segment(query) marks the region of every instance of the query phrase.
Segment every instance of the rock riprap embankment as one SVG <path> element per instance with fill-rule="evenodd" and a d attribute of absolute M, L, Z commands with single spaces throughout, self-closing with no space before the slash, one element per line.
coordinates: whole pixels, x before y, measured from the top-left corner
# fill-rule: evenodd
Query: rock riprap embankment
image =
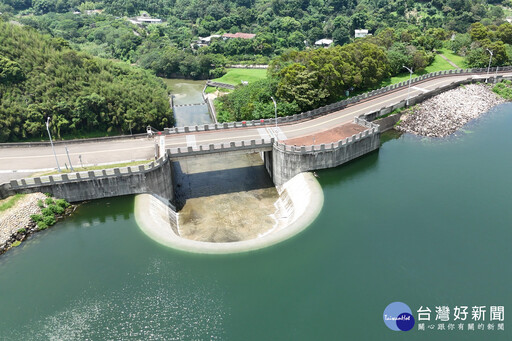
<path fill-rule="evenodd" d="M 34 193 L 32 194 L 28 194 L 13 207 L 4 212 L 0 216 L 0 253 L 6 250 L 11 244 L 17 240 L 23 240 L 26 233 L 17 233 L 21 229 L 26 229 L 28 233 L 32 229 L 37 229 L 35 223 L 31 220 L 30 216 L 34 214 L 41 214 L 41 209 L 38 205 L 39 200 L 45 200 L 46 196 L 42 193 Z"/>
<path fill-rule="evenodd" d="M 499 97 L 492 91 L 490 87 L 484 84 L 470 84 L 442 93 L 423 102 L 419 105 L 407 110 L 396 129 L 400 131 L 428 137 L 443 137 L 451 134 L 471 120 L 478 117 L 493 107 L 506 101 Z"/>

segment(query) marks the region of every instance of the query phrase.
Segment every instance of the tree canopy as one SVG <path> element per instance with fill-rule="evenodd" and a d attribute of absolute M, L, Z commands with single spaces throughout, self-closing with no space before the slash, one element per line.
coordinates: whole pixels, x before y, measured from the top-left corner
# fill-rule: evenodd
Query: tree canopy
<path fill-rule="evenodd" d="M 33 30 L 6 23 L 0 22 L 0 142 L 44 137 L 45 132 L 45 122 L 47 117 L 51 118 L 51 128 L 56 137 L 75 134 L 96 132 L 100 134 L 144 131 L 147 125 L 163 128 L 173 123 L 166 87 L 163 82 L 146 71 L 134 68 L 126 64 L 113 62 L 70 49 L 64 40 L 41 35 Z"/>

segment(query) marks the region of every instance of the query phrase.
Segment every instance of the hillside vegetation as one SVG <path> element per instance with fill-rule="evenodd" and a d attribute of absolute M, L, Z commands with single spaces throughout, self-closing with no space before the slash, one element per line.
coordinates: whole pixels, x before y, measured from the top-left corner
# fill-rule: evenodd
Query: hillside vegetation
<path fill-rule="evenodd" d="M 166 86 L 157 78 L 146 71 L 134 68 L 122 63 L 117 63 L 72 50 L 63 39 L 44 36 L 33 30 L 6 23 L 0 21 L 0 142 L 35 139 L 47 136 L 45 124 L 47 117 L 51 118 L 51 129 L 55 137 L 70 136 L 81 133 L 102 135 L 131 132 L 142 132 L 148 124 L 160 128 L 172 125 L 172 114 L 169 107 Z"/>
<path fill-rule="evenodd" d="M 103 57 L 120 59 L 153 70 L 156 74 L 167 77 L 218 78 L 224 71 L 222 65 L 245 63 L 268 64 L 273 57 L 281 55 L 291 50 L 304 50 L 314 46 L 315 41 L 324 38 L 333 39 L 336 46 L 355 41 L 354 29 L 368 29 L 371 34 L 376 35 L 388 28 L 393 28 L 404 40 L 411 39 L 411 31 L 425 32 L 432 29 L 443 29 L 448 37 L 455 33 L 465 33 L 473 22 L 482 22 L 486 27 L 503 24 L 507 8 L 512 6 L 511 0 L 438 0 L 424 1 L 402 0 L 222 0 L 116 0 L 110 1 L 54 0 L 0 0 L 0 9 L 5 18 L 13 19 L 56 37 L 60 37 L 70 41 L 73 47 Z M 257 34 L 254 39 L 215 39 L 209 46 L 199 47 L 195 44 L 198 37 L 227 33 L 243 32 Z M 164 24 L 134 25 L 126 18 L 139 15 L 144 12 L 163 20 Z M 86 10 L 99 9 L 101 13 L 88 15 Z M 426 36 L 425 43 L 431 43 L 431 38 Z"/>

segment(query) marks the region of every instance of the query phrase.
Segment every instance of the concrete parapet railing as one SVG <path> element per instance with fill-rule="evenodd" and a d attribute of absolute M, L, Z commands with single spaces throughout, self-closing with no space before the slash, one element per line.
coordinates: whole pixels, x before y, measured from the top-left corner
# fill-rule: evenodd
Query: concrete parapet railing
<path fill-rule="evenodd" d="M 207 86 L 218 87 L 230 89 L 235 89 L 235 86 L 231 84 L 219 82 L 211 81 L 212 80 L 207 80 L 206 84 Z"/>
<path fill-rule="evenodd" d="M 279 124 L 305 120 L 310 119 L 340 110 L 363 100 L 367 100 L 380 95 L 405 87 L 409 85 L 409 80 L 404 81 L 362 94 L 331 104 L 313 110 L 290 116 L 278 117 L 276 122 Z M 275 118 L 247 121 L 225 123 L 221 124 L 199 126 L 164 128 L 167 134 L 197 132 L 210 130 L 227 129 L 249 127 L 272 125 L 276 123 Z M 472 69 L 463 69 L 439 71 L 412 78 L 410 83 L 412 84 L 432 78 L 454 75 L 468 74 L 487 74 L 487 68 L 474 68 Z M 504 72 L 512 70 L 512 65 L 505 67 L 489 68 L 489 77 L 493 76 L 497 72 Z"/>
<path fill-rule="evenodd" d="M 412 106 L 425 100 L 429 98 L 437 95 L 441 93 L 455 88 L 463 84 L 479 81 L 479 79 L 475 78 L 469 78 L 467 79 L 461 80 L 439 87 L 428 92 L 419 94 L 413 97 L 409 98 L 409 102 L 408 106 Z M 407 106 L 407 102 L 406 99 L 388 106 L 358 116 L 366 121 L 372 121 L 386 115 L 391 113 L 396 110 L 403 108 Z M 496 80 L 507 79 L 504 76 L 498 75 Z M 446 71 L 438 71 L 441 73 L 448 72 Z"/>
<path fill-rule="evenodd" d="M 271 150 L 274 143 L 274 138 L 267 139 L 231 142 L 227 144 L 223 143 L 217 144 L 202 145 L 191 147 L 193 146 L 172 148 L 167 149 L 167 156 L 170 158 L 174 158 L 198 155 L 229 152 L 252 150 Z"/>
<path fill-rule="evenodd" d="M 369 129 L 364 130 L 364 131 L 333 143 L 315 145 L 299 146 L 292 146 L 277 142 L 274 147 L 281 151 L 293 153 L 298 154 L 308 154 L 317 152 L 330 151 L 342 148 L 348 145 L 356 142 L 368 137 L 379 133 L 379 126 L 362 118 L 356 117 L 353 122 Z"/>
<path fill-rule="evenodd" d="M 227 68 L 231 68 L 250 69 L 268 69 L 269 66 L 264 64 L 245 65 L 237 64 L 235 65 L 226 65 Z"/>
<path fill-rule="evenodd" d="M 51 185 L 56 184 L 90 180 L 113 177 L 117 177 L 125 175 L 132 175 L 146 173 L 159 168 L 166 163 L 167 157 L 165 156 L 157 160 L 144 165 L 98 170 L 86 171 L 73 173 L 52 175 L 32 178 L 27 178 L 15 180 L 11 180 L 8 184 L 9 189 L 14 189 L 12 190 L 27 188 L 32 186 Z"/>

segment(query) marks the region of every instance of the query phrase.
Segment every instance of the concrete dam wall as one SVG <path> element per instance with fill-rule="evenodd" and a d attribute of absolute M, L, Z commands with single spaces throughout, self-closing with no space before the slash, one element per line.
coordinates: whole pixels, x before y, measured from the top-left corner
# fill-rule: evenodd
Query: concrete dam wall
<path fill-rule="evenodd" d="M 266 169 L 272 168 L 272 178 L 276 186 L 280 186 L 292 178 L 299 173 L 321 169 L 336 167 L 377 149 L 380 147 L 380 134 L 378 126 L 362 119 L 356 118 L 356 123 L 366 126 L 368 129 L 358 134 L 331 144 L 322 144 L 318 146 L 300 146 L 302 147 L 291 146 L 279 143 L 275 144 L 272 153 L 271 166 Z M 269 156 L 266 152 L 265 161 L 269 162 Z"/>
<path fill-rule="evenodd" d="M 0 199 L 19 193 L 32 193 L 37 192 L 50 193 L 56 197 L 65 199 L 70 202 L 74 202 L 133 194 L 150 193 L 174 208 L 174 190 L 172 169 L 170 165 L 170 160 L 166 156 L 145 166 L 118 168 L 107 170 L 85 172 L 16 180 L 0 185 Z"/>

